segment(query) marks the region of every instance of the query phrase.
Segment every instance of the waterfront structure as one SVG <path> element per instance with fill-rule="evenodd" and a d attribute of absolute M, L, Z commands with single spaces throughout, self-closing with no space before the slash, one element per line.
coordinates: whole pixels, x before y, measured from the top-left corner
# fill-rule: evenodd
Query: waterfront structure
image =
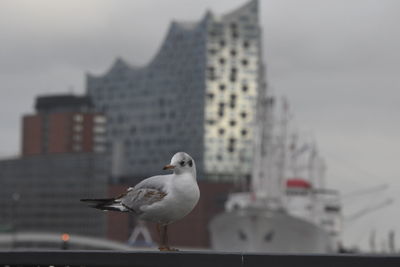
<path fill-rule="evenodd" d="M 104 155 L 100 153 L 63 153 L 32 156 L 0 161 L 0 200 L 1 204 L 0 215 L 0 225 L 13 231 L 32 232 L 48 232 L 78 234 L 101 237 L 106 236 L 106 218 L 104 214 L 95 212 L 80 203 L 79 199 L 87 197 L 93 197 L 106 194 L 108 178 Z"/>
<path fill-rule="evenodd" d="M 241 7 L 222 16 L 218 16 L 209 11 L 199 22 L 172 22 L 161 48 L 152 60 L 144 67 L 131 66 L 122 59 L 118 58 L 108 72 L 102 75 L 87 74 L 87 93 L 92 99 L 95 106 L 107 115 L 107 137 L 113 176 L 124 176 L 145 177 L 159 173 L 160 169 L 176 151 L 186 151 L 196 159 L 200 179 L 205 177 L 212 180 L 223 179 L 231 180 L 235 177 L 250 175 L 253 153 L 252 143 L 254 135 L 253 126 L 255 122 L 256 103 L 259 90 L 264 84 L 261 50 L 261 30 L 258 19 L 258 1 L 252 0 Z"/>
<path fill-rule="evenodd" d="M 85 96 L 65 95 L 45 95 L 37 98 L 35 106 L 36 114 L 24 115 L 22 125 L 22 155 L 25 156 L 60 153 L 85 152 L 105 152 L 105 117 L 94 109 L 89 97 Z"/>

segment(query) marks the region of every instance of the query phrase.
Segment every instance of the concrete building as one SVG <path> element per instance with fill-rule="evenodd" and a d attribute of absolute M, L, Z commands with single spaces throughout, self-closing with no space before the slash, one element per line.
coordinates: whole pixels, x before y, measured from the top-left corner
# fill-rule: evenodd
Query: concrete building
<path fill-rule="evenodd" d="M 107 195 L 107 172 L 104 155 L 93 153 L 69 153 L 63 154 L 40 155 L 0 161 L 0 225 L 7 226 L 15 231 L 30 232 L 43 232 L 70 233 L 102 237 L 106 236 L 106 218 L 105 214 L 89 208 L 78 200 L 82 198 L 103 196 Z"/>
<path fill-rule="evenodd" d="M 253 0 L 239 8 L 220 17 L 208 11 L 198 22 L 173 22 L 160 49 L 155 56 L 146 66 L 140 67 L 131 66 L 122 59 L 117 59 L 110 69 L 103 75 L 87 74 L 87 92 L 96 107 L 107 115 L 107 135 L 114 176 L 127 176 L 144 177 L 158 173 L 160 169 L 176 151 L 186 151 L 195 158 L 200 179 L 207 178 L 212 180 L 229 179 L 250 174 L 253 154 L 252 140 L 254 135 L 253 126 L 255 122 L 256 103 L 259 90 L 264 85 L 263 68 L 261 57 L 261 31 L 258 19 L 258 1 Z"/>
<path fill-rule="evenodd" d="M 105 117 L 101 114 L 95 111 L 93 106 L 89 97 L 85 96 L 65 95 L 50 95 L 50 96 L 37 97 L 35 106 L 36 110 L 36 114 L 23 116 L 22 129 L 22 156 L 45 154 L 80 152 L 105 152 Z"/>

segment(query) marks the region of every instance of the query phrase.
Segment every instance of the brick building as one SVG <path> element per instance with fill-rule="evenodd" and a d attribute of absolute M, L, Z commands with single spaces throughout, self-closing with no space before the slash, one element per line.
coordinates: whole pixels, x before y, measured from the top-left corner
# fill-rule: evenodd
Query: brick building
<path fill-rule="evenodd" d="M 105 149 L 105 117 L 94 110 L 93 106 L 89 97 L 85 96 L 65 95 L 55 95 L 38 97 L 35 104 L 36 114 L 24 115 L 22 125 L 22 155 L 24 156 L 59 153 L 84 152 L 103 152 Z"/>

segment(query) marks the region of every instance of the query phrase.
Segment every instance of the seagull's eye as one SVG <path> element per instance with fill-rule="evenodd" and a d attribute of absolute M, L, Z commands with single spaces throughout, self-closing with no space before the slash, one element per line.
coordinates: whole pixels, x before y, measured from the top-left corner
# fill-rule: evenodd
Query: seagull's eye
<path fill-rule="evenodd" d="M 189 162 L 188 160 L 188 164 L 191 168 L 193 164 L 192 160 L 191 159 Z"/>
<path fill-rule="evenodd" d="M 186 164 L 185 163 L 184 161 L 180 161 L 179 163 L 182 167 Z"/>

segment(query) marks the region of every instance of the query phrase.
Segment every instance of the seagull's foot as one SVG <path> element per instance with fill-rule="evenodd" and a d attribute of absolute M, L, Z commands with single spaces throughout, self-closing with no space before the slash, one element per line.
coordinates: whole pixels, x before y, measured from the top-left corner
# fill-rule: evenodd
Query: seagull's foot
<path fill-rule="evenodd" d="M 175 248 L 171 248 L 167 246 L 163 246 L 159 247 L 159 250 L 162 251 L 176 251 L 174 252 L 178 251 L 179 251 L 179 250 Z"/>

